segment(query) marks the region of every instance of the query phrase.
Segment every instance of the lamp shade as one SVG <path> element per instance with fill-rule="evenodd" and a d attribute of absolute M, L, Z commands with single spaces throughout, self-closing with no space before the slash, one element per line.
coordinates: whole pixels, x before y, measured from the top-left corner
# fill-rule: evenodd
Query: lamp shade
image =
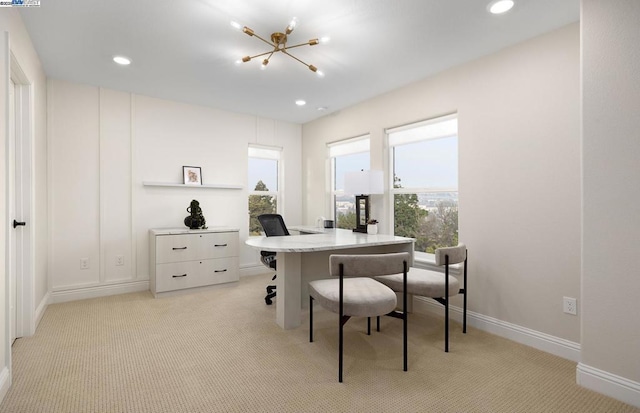
<path fill-rule="evenodd" d="M 347 194 L 364 194 L 368 195 L 373 194 L 384 194 L 383 177 L 383 171 L 379 170 L 362 170 L 360 171 L 348 172 L 345 174 L 344 191 Z"/>

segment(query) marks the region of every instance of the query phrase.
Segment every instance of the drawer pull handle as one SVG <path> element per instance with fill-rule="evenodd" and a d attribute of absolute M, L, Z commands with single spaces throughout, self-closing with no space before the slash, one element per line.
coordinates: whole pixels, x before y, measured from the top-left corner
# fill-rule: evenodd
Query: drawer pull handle
<path fill-rule="evenodd" d="M 186 272 L 185 274 L 179 275 L 173 275 L 172 278 L 178 278 L 185 277 L 187 276 Z"/>
<path fill-rule="evenodd" d="M 214 270 L 214 273 L 220 273 L 228 271 L 226 270 L 228 269 L 224 269 L 222 270 Z"/>
<path fill-rule="evenodd" d="M 225 247 L 229 244 L 226 243 L 224 244 L 214 244 L 215 247 Z"/>
<path fill-rule="evenodd" d="M 186 245 L 185 247 L 174 247 L 171 249 L 176 250 L 185 250 L 187 249 Z"/>

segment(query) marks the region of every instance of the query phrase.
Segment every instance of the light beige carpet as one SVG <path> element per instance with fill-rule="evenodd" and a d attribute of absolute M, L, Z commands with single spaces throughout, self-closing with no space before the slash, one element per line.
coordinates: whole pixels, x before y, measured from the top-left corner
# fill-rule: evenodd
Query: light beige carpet
<path fill-rule="evenodd" d="M 0 407 L 0 412 L 171 412 L 594 412 L 640 412 L 632 407 L 575 385 L 575 363 L 474 329 L 463 335 L 458 324 L 452 323 L 451 353 L 443 353 L 443 323 L 441 319 L 418 314 L 411 314 L 409 326 L 409 372 L 402 372 L 401 321 L 386 317 L 382 318 L 382 331 L 366 336 L 366 320 L 352 318 L 346 325 L 344 384 L 337 383 L 337 316 L 319 309 L 315 313 L 315 343 L 308 343 L 308 320 L 296 330 L 284 331 L 275 324 L 275 307 L 264 305 L 264 287 L 270 280 L 268 276 L 244 277 L 239 283 L 222 288 L 157 299 L 146 292 L 50 305 L 34 337 L 20 339 L 13 345 L 13 384 Z"/>

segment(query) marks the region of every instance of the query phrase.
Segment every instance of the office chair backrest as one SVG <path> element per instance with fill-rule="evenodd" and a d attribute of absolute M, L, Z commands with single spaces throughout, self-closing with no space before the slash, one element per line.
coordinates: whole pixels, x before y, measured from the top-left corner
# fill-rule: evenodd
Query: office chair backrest
<path fill-rule="evenodd" d="M 267 237 L 276 236 L 286 236 L 290 235 L 287 229 L 283 219 L 281 215 L 277 214 L 262 214 L 257 217 Z"/>

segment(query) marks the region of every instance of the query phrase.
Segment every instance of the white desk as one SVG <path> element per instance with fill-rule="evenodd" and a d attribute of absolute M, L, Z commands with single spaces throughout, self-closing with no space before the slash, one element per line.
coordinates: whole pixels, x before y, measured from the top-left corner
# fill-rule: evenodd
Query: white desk
<path fill-rule="evenodd" d="M 413 249 L 414 239 L 381 234 L 371 235 L 340 229 L 324 229 L 323 233 L 317 234 L 297 235 L 273 237 L 253 237 L 246 240 L 247 245 L 259 250 L 277 252 L 277 268 L 276 289 L 277 293 L 276 306 L 276 323 L 286 330 L 298 327 L 301 323 L 301 309 L 307 306 L 308 298 L 308 292 L 307 285 L 309 281 L 329 277 L 329 256 L 336 253 L 343 254 L 385 253 L 392 252 L 409 252 L 413 262 Z"/>
<path fill-rule="evenodd" d="M 332 232 L 334 231 L 334 228 L 322 228 L 315 226 L 292 226 L 287 228 L 291 231 L 296 231 L 300 233 L 301 234 L 320 234 Z"/>

